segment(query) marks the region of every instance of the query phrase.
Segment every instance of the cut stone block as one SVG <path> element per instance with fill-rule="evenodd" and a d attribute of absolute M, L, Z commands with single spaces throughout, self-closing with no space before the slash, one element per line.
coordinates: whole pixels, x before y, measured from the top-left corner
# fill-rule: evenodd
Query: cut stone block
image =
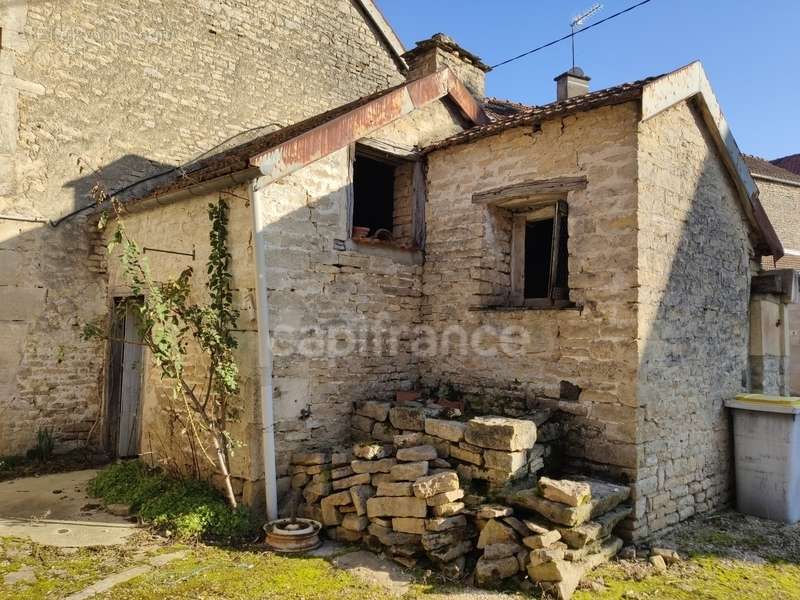
<path fill-rule="evenodd" d="M 413 494 L 411 482 L 381 482 L 377 488 L 377 496 L 412 496 Z"/>
<path fill-rule="evenodd" d="M 512 556 L 517 556 L 515 555 L 523 549 L 520 545 L 515 543 L 505 542 L 506 543 L 491 544 L 485 547 L 484 549 L 483 557 L 490 560 L 495 560 Z"/>
<path fill-rule="evenodd" d="M 292 476 L 290 485 L 292 489 L 302 489 L 310 480 L 310 476 L 305 473 L 298 473 Z"/>
<path fill-rule="evenodd" d="M 427 512 L 427 506 L 424 499 L 413 497 L 374 497 L 367 500 L 367 513 L 370 518 L 377 517 L 413 517 L 422 518 L 426 516 Z"/>
<path fill-rule="evenodd" d="M 597 540 L 607 538 L 612 532 L 616 525 L 628 516 L 632 511 L 632 507 L 628 506 L 619 506 L 613 510 L 596 518 L 595 520 L 587 522 L 572 528 L 564 527 L 558 527 L 562 537 L 569 547 L 573 549 L 579 549 Z"/>
<path fill-rule="evenodd" d="M 651 556 L 661 556 L 668 565 L 674 564 L 679 562 L 682 560 L 680 554 L 676 551 L 672 549 L 657 547 L 653 547 L 650 552 Z"/>
<path fill-rule="evenodd" d="M 376 422 L 374 420 L 364 416 L 358 415 L 353 415 L 350 422 L 353 429 L 363 432 L 367 434 L 371 434 L 373 428 Z"/>
<path fill-rule="evenodd" d="M 591 496 L 591 487 L 584 481 L 575 481 L 567 479 L 556 480 L 545 477 L 541 477 L 538 483 L 543 496 L 547 499 L 576 507 L 588 501 Z"/>
<path fill-rule="evenodd" d="M 476 515 L 477 518 L 488 519 L 495 519 L 513 515 L 513 508 L 496 504 L 481 505 Z"/>
<path fill-rule="evenodd" d="M 436 517 L 447 517 L 459 514 L 464 510 L 465 506 L 463 502 L 453 502 L 436 506 L 430 507 L 431 514 Z"/>
<path fill-rule="evenodd" d="M 380 444 L 373 442 L 365 442 L 354 445 L 352 454 L 357 458 L 365 460 L 376 460 L 394 456 L 394 447 L 389 444 Z"/>
<path fill-rule="evenodd" d="M 550 562 L 565 559 L 565 551 L 563 548 L 553 547 L 545 548 L 534 549 L 530 551 L 530 565 L 538 565 L 546 562 Z"/>
<path fill-rule="evenodd" d="M 335 490 L 342 490 L 350 488 L 357 485 L 368 485 L 371 481 L 371 477 L 369 473 L 365 473 L 361 474 L 358 474 L 348 477 L 336 480 L 332 482 L 332 488 Z"/>
<path fill-rule="evenodd" d="M 391 408 L 389 412 L 389 419 L 393 427 L 400 430 L 420 431 L 424 430 L 425 415 L 423 407 L 411 406 L 397 406 Z"/>
<path fill-rule="evenodd" d="M 335 505 L 329 502 L 325 502 L 326 498 L 321 501 L 321 508 L 322 524 L 329 527 L 339 525 L 342 521 L 342 515 Z"/>
<path fill-rule="evenodd" d="M 514 451 L 527 450 L 533 447 L 536 441 L 536 424 L 532 421 L 502 417 L 476 417 L 469 421 L 465 430 L 465 440 L 469 443 L 484 448 L 506 451 Z"/>
<path fill-rule="evenodd" d="M 324 452 L 307 452 L 303 453 L 293 453 L 291 460 L 291 464 L 296 465 L 301 465 L 305 466 L 318 465 L 329 463 L 331 459 L 330 453 Z"/>
<path fill-rule="evenodd" d="M 454 528 L 441 532 L 427 532 L 422 535 L 421 540 L 423 547 L 428 551 L 442 548 L 442 547 L 455 545 L 461 541 L 466 537 L 466 530 L 463 528 Z"/>
<path fill-rule="evenodd" d="M 481 531 L 477 544 L 477 549 L 483 549 L 489 545 L 504 543 L 517 543 L 517 537 L 512 528 L 494 519 L 490 519 L 486 524 Z"/>
<path fill-rule="evenodd" d="M 466 428 L 466 423 L 441 419 L 427 418 L 425 421 L 425 425 L 424 429 L 427 434 L 452 442 L 460 442 L 464 437 L 464 432 Z"/>
<path fill-rule="evenodd" d="M 454 502 L 463 498 L 464 496 L 464 489 L 457 489 L 451 491 L 440 493 L 426 499 L 428 506 L 437 506 Z"/>
<path fill-rule="evenodd" d="M 425 437 L 422 432 L 407 432 L 409 433 L 398 434 L 393 437 L 393 444 L 398 448 L 404 448 L 423 445 Z"/>
<path fill-rule="evenodd" d="M 420 545 L 421 536 L 417 534 L 411 534 L 398 532 L 394 532 L 390 527 L 385 527 L 377 523 L 371 522 L 368 528 L 369 533 L 377 538 L 383 546 L 392 546 L 409 545 L 413 544 Z"/>
<path fill-rule="evenodd" d="M 450 444 L 449 453 L 450 457 L 458 460 L 480 466 L 483 464 L 483 455 L 479 452 L 475 452 L 465 449 L 458 445 L 454 444 Z"/>
<path fill-rule="evenodd" d="M 422 534 L 426 533 L 426 522 L 424 518 L 418 518 L 398 517 L 392 519 L 392 529 L 397 532 L 416 534 Z"/>
<path fill-rule="evenodd" d="M 515 472 L 527 466 L 527 452 L 523 451 L 515 452 L 506 452 L 494 450 L 486 450 L 483 454 L 485 467 L 496 470 L 507 472 Z"/>
<path fill-rule="evenodd" d="M 331 465 L 334 467 L 338 467 L 348 465 L 352 459 L 352 451 L 341 451 L 332 453 L 331 458 Z"/>
<path fill-rule="evenodd" d="M 498 584 L 500 580 L 505 579 L 514 575 L 519 572 L 519 562 L 515 556 L 512 556 L 496 560 L 492 560 L 481 557 L 476 564 L 475 577 L 476 584 L 480 586 L 493 586 Z"/>
<path fill-rule="evenodd" d="M 303 493 L 304 498 L 309 504 L 313 504 L 317 502 L 325 496 L 331 493 L 332 489 L 331 483 L 315 482 L 317 483 L 310 483 L 304 488 Z"/>
<path fill-rule="evenodd" d="M 522 537 L 527 537 L 531 533 L 529 529 L 523 522 L 516 518 L 512 516 L 508 517 L 502 517 L 502 522 L 511 527 L 516 533 Z"/>
<path fill-rule="evenodd" d="M 384 459 L 372 460 L 355 460 L 351 462 L 351 467 L 354 473 L 360 474 L 367 473 L 371 474 L 380 472 L 384 473 L 388 473 L 397 462 L 394 458 L 382 458 Z"/>
<path fill-rule="evenodd" d="M 530 536 L 523 538 L 523 543 L 529 548 L 534 549 L 545 548 L 550 546 L 561 539 L 561 535 L 559 531 L 554 529 L 545 533 Z"/>
<path fill-rule="evenodd" d="M 391 480 L 396 481 L 415 481 L 420 478 L 426 476 L 428 473 L 429 466 L 427 461 L 420 461 L 422 462 L 404 463 L 398 464 L 392 467 L 389 474 Z"/>
<path fill-rule="evenodd" d="M 336 541 L 347 543 L 355 543 L 361 541 L 362 537 L 362 533 L 359 531 L 349 529 L 343 526 L 336 527 L 333 537 Z"/>
<path fill-rule="evenodd" d="M 459 480 L 457 474 L 453 471 L 445 471 L 432 475 L 424 476 L 416 479 L 412 486 L 414 495 L 419 498 L 428 498 L 446 492 L 457 490 L 459 487 Z"/>
<path fill-rule="evenodd" d="M 358 485 L 349 489 L 349 493 L 357 514 L 361 516 L 366 514 L 366 506 L 367 500 L 375 495 L 375 488 L 369 485 Z"/>
<path fill-rule="evenodd" d="M 331 470 L 331 478 L 335 480 L 350 476 L 354 474 L 352 467 L 349 464 L 344 466 L 338 467 Z"/>
<path fill-rule="evenodd" d="M 471 541 L 467 540 L 464 540 L 454 545 L 447 546 L 429 551 L 429 556 L 434 559 L 444 563 L 448 563 L 458 558 L 463 556 L 472 550 L 473 546 Z"/>
<path fill-rule="evenodd" d="M 462 515 L 455 515 L 457 516 L 431 518 L 427 520 L 426 528 L 430 531 L 435 532 L 439 532 L 454 528 L 466 526 L 466 518 Z"/>
<path fill-rule="evenodd" d="M 420 446 L 416 446 L 398 449 L 396 455 L 398 461 L 410 462 L 423 461 L 429 461 L 437 459 L 438 455 L 436 449 L 430 445 L 424 445 Z"/>
<path fill-rule="evenodd" d="M 342 520 L 341 527 L 348 530 L 353 531 L 361 532 L 367 529 L 369 522 L 366 516 L 360 516 L 354 513 L 352 513 L 344 516 Z"/>
<path fill-rule="evenodd" d="M 399 433 L 397 429 L 392 426 L 389 422 L 376 422 L 371 433 L 371 438 L 379 441 L 391 443 L 396 435 Z"/>
<path fill-rule="evenodd" d="M 355 411 L 357 415 L 361 415 L 380 422 L 385 421 L 388 417 L 390 406 L 390 404 L 386 402 L 372 401 L 368 401 L 358 404 Z"/>
<path fill-rule="evenodd" d="M 393 482 L 390 473 L 376 473 L 372 475 L 371 483 L 375 488 L 382 484 L 388 482 Z"/>
<path fill-rule="evenodd" d="M 630 488 L 596 480 L 585 480 L 591 487 L 591 498 L 585 503 L 575 507 L 552 501 L 542 497 L 537 489 L 522 490 L 511 495 L 509 502 L 514 505 L 535 511 L 555 523 L 569 527 L 574 527 L 611 510 L 627 499 L 630 494 Z"/>
<path fill-rule="evenodd" d="M 590 555 L 578 562 L 556 561 L 533 565 L 529 565 L 528 572 L 532 580 L 538 581 L 545 591 L 551 594 L 560 600 L 567 600 L 571 598 L 585 574 L 613 558 L 622 546 L 622 540 L 613 537 L 603 545 L 598 553 Z"/>

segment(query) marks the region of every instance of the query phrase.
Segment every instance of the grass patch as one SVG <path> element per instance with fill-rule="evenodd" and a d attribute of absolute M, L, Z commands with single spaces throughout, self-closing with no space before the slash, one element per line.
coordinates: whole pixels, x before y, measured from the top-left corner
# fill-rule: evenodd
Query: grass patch
<path fill-rule="evenodd" d="M 173 478 L 158 469 L 151 469 L 139 461 L 129 461 L 111 465 L 99 473 L 89 486 L 89 492 L 109 504 L 116 503 L 128 504 L 146 522 L 180 539 L 209 539 L 238 542 L 254 533 L 255 523 L 249 511 L 244 506 L 231 511 L 222 495 L 207 483 L 195 480 Z"/>
<path fill-rule="evenodd" d="M 234 551 L 218 548 L 199 546 L 192 549 L 186 557 L 136 578 L 97 597 L 97 600 L 147 600 L 164 598 L 193 600 L 197 598 L 236 600 L 253 598 L 268 599 L 311 600 L 387 600 L 391 597 L 385 590 L 367 585 L 346 572 L 336 569 L 323 559 L 303 557 L 285 557 L 266 552 L 248 551 Z"/>

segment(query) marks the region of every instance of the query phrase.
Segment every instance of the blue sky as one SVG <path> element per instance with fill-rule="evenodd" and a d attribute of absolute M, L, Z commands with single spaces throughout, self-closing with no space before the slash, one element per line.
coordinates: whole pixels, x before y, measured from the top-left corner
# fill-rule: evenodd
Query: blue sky
<path fill-rule="evenodd" d="M 654 0 L 643 6 L 576 37 L 576 62 L 591 78 L 592 90 L 669 71 L 697 59 L 702 61 L 742 151 L 771 159 L 800 151 L 800 2 L 796 0 Z M 464 47 L 480 56 L 491 65 L 568 33 L 570 19 L 593 4 L 593 0 L 378 0 L 379 5 L 407 47 L 439 31 L 449 34 Z M 564 42 L 488 73 L 487 94 L 538 105 L 552 101 L 556 92 L 553 77 L 570 67 L 570 43 Z M 595 21 L 633 4 L 639 0 L 607 0 Z"/>

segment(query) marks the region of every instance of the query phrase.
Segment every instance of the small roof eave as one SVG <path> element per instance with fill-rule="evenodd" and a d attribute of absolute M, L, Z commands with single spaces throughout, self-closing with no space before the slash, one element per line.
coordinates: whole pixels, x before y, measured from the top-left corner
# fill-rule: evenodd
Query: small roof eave
<path fill-rule="evenodd" d="M 709 131 L 739 193 L 741 204 L 748 219 L 754 228 L 760 235 L 764 244 L 776 260 L 783 256 L 784 252 L 781 242 L 759 200 L 759 191 L 755 182 L 725 118 L 701 63 L 697 61 L 646 83 L 642 91 L 642 121 L 650 119 L 678 103 L 692 99 L 696 100 Z"/>

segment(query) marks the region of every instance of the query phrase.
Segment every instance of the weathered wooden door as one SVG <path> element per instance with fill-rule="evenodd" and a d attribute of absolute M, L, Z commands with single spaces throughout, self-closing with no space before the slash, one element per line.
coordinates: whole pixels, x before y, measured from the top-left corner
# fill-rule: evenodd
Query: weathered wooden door
<path fill-rule="evenodd" d="M 136 457 L 140 452 L 141 418 L 141 394 L 143 349 L 138 328 L 139 322 L 135 299 L 126 298 L 118 300 L 114 316 L 108 378 L 109 388 L 108 416 L 109 420 L 109 448 L 116 457 Z"/>

